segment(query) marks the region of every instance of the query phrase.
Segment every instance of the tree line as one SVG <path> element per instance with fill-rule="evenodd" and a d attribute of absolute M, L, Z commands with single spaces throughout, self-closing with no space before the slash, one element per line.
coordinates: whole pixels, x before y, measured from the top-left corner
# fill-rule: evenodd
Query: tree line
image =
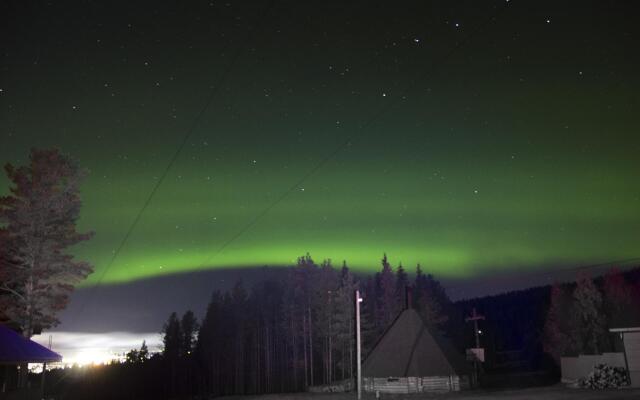
<path fill-rule="evenodd" d="M 480 341 L 485 350 L 486 360 L 482 367 L 487 374 L 502 374 L 514 372 L 535 371 L 548 373 L 550 383 L 558 380 L 560 357 L 616 351 L 622 351 L 616 337 L 607 331 L 611 328 L 640 324 L 640 268 L 631 268 L 623 272 L 613 267 L 603 275 L 592 278 L 584 272 L 578 274 L 575 281 L 531 288 L 456 302 L 449 316 L 450 334 L 460 348 L 473 341 L 473 331 L 464 320 L 474 308 L 487 319 L 480 322 Z"/>
<path fill-rule="evenodd" d="M 596 354 L 614 350 L 615 346 L 608 328 L 636 326 L 640 319 L 640 285 L 629 280 L 616 268 L 610 270 L 596 282 L 585 273 L 579 274 L 575 285 L 552 285 L 550 292 L 550 304 L 543 330 L 544 338 L 544 349 L 556 360 L 565 355 Z"/>
<path fill-rule="evenodd" d="M 407 304 L 406 289 L 411 287 L 411 304 L 434 329 L 443 329 L 451 303 L 440 283 L 431 274 L 425 274 L 418 264 L 412 280 L 401 264 L 393 268 L 384 254 L 379 272 L 362 279 L 354 275 L 344 261 L 340 268 L 335 268 L 330 259 L 317 263 L 307 254 L 298 258 L 296 265 L 290 268 L 284 280 L 267 280 L 257 283 L 249 290 L 239 281 L 228 292 L 214 291 L 193 343 L 187 339 L 195 336 L 193 313 L 189 310 L 180 320 L 175 313 L 171 314 L 163 329 L 164 345 L 163 355 L 172 365 L 171 370 L 180 371 L 181 377 L 170 377 L 176 383 L 170 391 L 186 393 L 203 393 L 215 395 L 304 391 L 310 386 L 327 385 L 351 379 L 355 372 L 355 312 L 354 299 L 356 288 L 362 292 L 362 318 L 363 356 L 367 354 L 378 339 Z"/>
<path fill-rule="evenodd" d="M 400 312 L 406 299 L 400 289 L 407 281 L 413 289 L 412 304 L 432 328 L 442 331 L 451 338 L 460 352 L 474 343 L 474 329 L 464 320 L 474 308 L 487 319 L 480 322 L 481 347 L 485 348 L 486 360 L 482 366 L 481 385 L 488 386 L 511 386 L 516 378 L 521 385 L 553 384 L 559 381 L 559 370 L 550 346 L 547 325 L 554 321 L 554 292 L 562 291 L 568 312 L 555 319 L 565 322 L 571 321 L 571 315 L 597 315 L 608 326 L 631 317 L 640 307 L 640 268 L 625 272 L 611 271 L 606 276 L 558 285 L 538 287 L 451 303 L 439 282 L 418 268 L 411 278 L 400 265 L 393 269 L 384 256 L 380 272 L 369 276 L 354 276 L 346 265 L 329 269 L 330 261 L 317 264 L 307 254 L 286 271 L 285 279 L 279 276 L 258 282 L 248 289 L 239 281 L 227 292 L 215 291 L 200 324 L 191 312 L 170 315 L 163 328 L 164 351 L 150 356 L 145 349 L 131 351 L 125 363 L 82 371 L 53 371 L 52 375 L 61 377 L 50 382 L 61 382 L 47 393 L 65 393 L 67 398 L 150 398 L 205 397 L 225 394 L 300 391 L 312 385 L 335 384 L 351 377 L 355 366 L 353 330 L 341 320 L 352 313 L 354 297 L 346 309 L 341 299 L 350 283 L 362 290 L 365 300 L 362 304 L 364 353 L 370 350 L 384 330 L 390 308 Z M 596 314 L 577 312 L 584 298 L 597 298 L 596 290 L 603 299 Z M 598 351 L 609 351 L 614 345 L 606 332 L 600 337 Z M 577 326 L 574 331 L 584 336 L 581 342 L 590 347 L 590 329 Z M 559 355 L 568 355 L 595 351 L 583 347 L 573 350 L 567 347 Z M 619 298 L 625 299 L 631 297 L 631 307 L 620 306 Z"/>

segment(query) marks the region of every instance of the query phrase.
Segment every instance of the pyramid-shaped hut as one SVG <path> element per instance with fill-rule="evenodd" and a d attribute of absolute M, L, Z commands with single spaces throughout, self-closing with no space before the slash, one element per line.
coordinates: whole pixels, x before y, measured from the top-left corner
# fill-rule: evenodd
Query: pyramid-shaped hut
<path fill-rule="evenodd" d="M 370 392 L 405 393 L 412 393 L 436 391 L 457 391 L 469 387 L 470 378 L 472 369 L 470 365 L 461 354 L 457 352 L 451 342 L 426 326 L 418 313 L 413 309 L 407 307 L 396 319 L 377 343 L 363 363 L 363 390 Z"/>

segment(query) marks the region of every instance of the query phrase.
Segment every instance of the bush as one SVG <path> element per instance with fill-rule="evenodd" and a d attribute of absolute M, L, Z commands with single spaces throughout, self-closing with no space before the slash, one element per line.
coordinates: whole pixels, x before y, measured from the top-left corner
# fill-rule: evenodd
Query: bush
<path fill-rule="evenodd" d="M 586 377 L 580 379 L 579 386 L 584 388 L 597 389 L 618 388 L 628 384 L 627 376 L 625 368 L 610 366 L 606 364 L 597 364 L 592 372 Z"/>

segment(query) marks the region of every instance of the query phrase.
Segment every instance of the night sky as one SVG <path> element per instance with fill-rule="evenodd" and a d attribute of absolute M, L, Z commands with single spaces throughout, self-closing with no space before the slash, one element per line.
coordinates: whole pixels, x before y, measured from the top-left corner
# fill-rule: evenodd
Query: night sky
<path fill-rule="evenodd" d="M 91 171 L 83 189 L 81 229 L 97 231 L 94 239 L 75 248 L 76 255 L 93 263 L 96 271 L 84 285 L 130 282 L 160 275 L 205 269 L 290 264 L 304 253 L 339 264 L 345 259 L 357 272 L 378 269 L 382 253 L 412 269 L 419 261 L 425 270 L 445 278 L 467 278 L 503 270 L 527 271 L 640 257 L 639 110 L 640 31 L 634 2 L 479 1 L 327 2 L 217 0 L 180 2 L 54 2 L 31 6 L 19 1 L 3 1 L 0 70 L 0 162 L 24 163 L 30 147 L 57 146 Z M 187 133 L 189 138 L 110 269 L 104 273 L 118 246 Z M 9 182 L 2 175 L 0 193 L 7 193 Z"/>

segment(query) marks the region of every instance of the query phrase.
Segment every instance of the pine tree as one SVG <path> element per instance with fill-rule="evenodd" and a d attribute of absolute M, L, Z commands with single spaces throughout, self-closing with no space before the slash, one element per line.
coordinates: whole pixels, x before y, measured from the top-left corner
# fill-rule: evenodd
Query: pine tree
<path fill-rule="evenodd" d="M 129 364 L 141 364 L 148 360 L 149 356 L 148 348 L 145 341 L 143 341 L 140 350 L 134 349 L 130 350 L 125 356 L 125 361 Z"/>
<path fill-rule="evenodd" d="M 604 275 L 603 293 L 604 291 L 604 307 L 609 327 L 610 326 L 632 320 L 638 314 L 633 303 L 633 286 L 627 282 L 620 270 L 616 268 L 612 268 Z"/>
<path fill-rule="evenodd" d="M 220 394 L 221 381 L 220 366 L 221 361 L 220 357 L 222 342 L 222 329 L 223 325 L 222 318 L 223 312 L 222 308 L 223 302 L 223 297 L 220 291 L 214 291 L 212 295 L 199 331 L 196 347 L 196 355 L 204 373 L 206 385 L 209 393 L 214 394 Z"/>
<path fill-rule="evenodd" d="M 286 341 L 289 347 L 290 364 L 288 368 L 291 372 L 291 383 L 294 390 L 298 390 L 299 382 L 300 353 L 300 343 L 305 340 L 303 319 L 298 317 L 306 314 L 304 306 L 306 298 L 303 287 L 295 285 L 304 282 L 304 275 L 300 275 L 300 282 L 296 279 L 301 271 L 294 268 L 289 272 L 287 282 L 288 286 L 292 289 L 285 292 L 282 304 L 281 323 L 281 330 L 286 333 L 287 337 Z M 302 351 L 306 351 L 306 345 L 303 346 Z M 306 375 L 306 367 L 304 372 Z"/>
<path fill-rule="evenodd" d="M 7 296 L 0 296 L 0 307 L 7 318 L 21 328 L 24 337 L 30 337 L 37 331 L 54 326 L 59 322 L 55 314 L 65 307 L 75 284 L 86 278 L 93 271 L 89 263 L 75 260 L 68 252 L 69 247 L 89 239 L 93 234 L 76 232 L 76 222 L 79 216 L 81 205 L 78 187 L 85 174 L 73 160 L 56 150 L 41 150 L 31 149 L 29 165 L 16 168 L 10 164 L 5 165 L 6 173 L 14 185 L 9 196 L 0 197 L 0 224 L 4 225 L 0 230 L 0 290 Z"/>
<path fill-rule="evenodd" d="M 416 269 L 416 275 L 414 280 L 413 301 L 413 306 L 417 309 L 420 301 L 420 297 L 426 288 L 427 284 L 426 277 L 423 272 L 420 264 L 417 264 Z"/>
<path fill-rule="evenodd" d="M 163 353 L 164 357 L 170 360 L 176 360 L 182 355 L 182 343 L 183 337 L 180 322 L 175 312 L 172 312 L 169 317 L 163 328 L 163 342 L 164 346 Z"/>
<path fill-rule="evenodd" d="M 180 322 L 180 332 L 181 336 L 180 345 L 180 354 L 182 357 L 186 357 L 191 354 L 194 349 L 198 330 L 199 328 L 198 322 L 194 314 L 190 309 L 184 313 L 182 318 Z"/>
<path fill-rule="evenodd" d="M 396 294 L 396 279 L 393 271 L 388 261 L 386 254 L 384 254 L 382 261 L 382 269 L 380 273 L 380 294 L 378 295 L 380 319 L 381 321 L 381 332 L 387 329 L 395 319 L 399 311 L 399 306 Z"/>
<path fill-rule="evenodd" d="M 574 301 L 572 315 L 572 336 L 575 341 L 576 348 L 583 353 L 590 354 L 599 354 L 600 347 L 599 343 L 605 334 L 605 321 L 603 311 L 603 303 L 602 296 L 590 277 L 585 272 L 578 275 L 576 288 L 573 294 Z"/>
<path fill-rule="evenodd" d="M 231 325 L 234 329 L 235 333 L 230 338 L 232 343 L 233 355 L 233 371 L 234 393 L 240 394 L 244 394 L 245 386 L 244 372 L 245 366 L 245 347 L 247 334 L 246 330 L 247 324 L 246 318 L 247 310 L 247 293 L 243 285 L 242 281 L 238 281 L 231 290 L 231 314 L 228 320 L 233 321 Z"/>
<path fill-rule="evenodd" d="M 321 281 L 319 269 L 308 252 L 306 255 L 298 258 L 297 264 L 294 270 L 294 279 L 292 285 L 300 302 L 299 306 L 302 319 L 302 329 L 304 334 L 303 341 L 303 357 L 305 357 L 305 385 L 315 385 L 315 373 L 317 370 L 315 367 L 317 342 L 316 337 L 318 328 L 317 315 L 317 306 L 318 296 L 322 291 L 319 287 Z"/>
<path fill-rule="evenodd" d="M 338 281 L 336 272 L 333 268 L 330 260 L 325 260 L 320 267 L 319 278 L 315 287 L 316 293 L 313 297 L 313 309 L 315 310 L 316 322 L 315 331 L 321 340 L 321 346 L 323 378 L 323 383 L 330 383 L 333 379 L 333 353 L 334 329 L 333 325 L 334 321 L 335 305 L 334 300 L 335 296 L 335 292 L 338 286 Z"/>
<path fill-rule="evenodd" d="M 543 348 L 555 361 L 559 363 L 561 357 L 565 355 L 571 350 L 572 344 L 568 324 L 571 305 L 570 297 L 563 289 L 561 285 L 556 283 L 552 286 L 550 296 L 550 304 L 545 321 L 543 332 Z"/>
<path fill-rule="evenodd" d="M 369 276 L 364 284 L 364 290 L 362 294 L 363 301 L 361 304 L 361 329 L 362 351 L 362 357 L 365 358 L 376 342 L 381 331 L 378 327 L 381 325 L 379 309 L 380 310 L 377 293 L 378 293 L 377 277 Z M 375 274 L 379 276 L 379 273 Z"/>
<path fill-rule="evenodd" d="M 182 353 L 181 345 L 182 341 L 182 333 L 180 323 L 177 315 L 174 311 L 169 317 L 163 328 L 163 342 L 164 346 L 163 353 L 164 360 L 168 363 L 170 380 L 168 382 L 170 392 L 172 395 L 176 393 L 177 386 L 178 362 Z"/>
<path fill-rule="evenodd" d="M 149 359 L 149 353 L 148 348 L 146 344 L 146 340 L 143 340 L 140 350 L 138 352 L 138 363 L 143 363 Z"/>
<path fill-rule="evenodd" d="M 429 326 L 440 329 L 448 320 L 448 316 L 445 307 L 449 306 L 450 302 L 444 290 L 438 281 L 434 279 L 432 275 L 425 275 L 422 271 L 421 266 L 418 264 L 416 268 L 416 275 L 414 287 L 414 297 L 413 301 L 415 309 L 420 315 L 425 323 Z"/>
<path fill-rule="evenodd" d="M 409 285 L 409 278 L 402 265 L 400 262 L 396 270 L 396 289 L 395 293 L 396 297 L 396 301 L 399 310 L 403 309 L 406 305 L 406 292 Z"/>
<path fill-rule="evenodd" d="M 134 364 L 138 363 L 139 357 L 139 353 L 137 349 L 131 349 L 130 351 L 126 353 L 125 358 L 125 362 L 129 364 Z"/>
<path fill-rule="evenodd" d="M 354 306 L 355 292 L 358 288 L 358 284 L 351 273 L 345 261 L 342 267 L 340 281 L 340 285 L 336 293 L 335 299 L 336 309 L 335 322 L 336 340 L 336 349 L 341 353 L 340 366 L 342 374 L 342 379 L 351 378 L 353 373 L 354 349 L 355 344 L 354 337 L 355 305 Z"/>

